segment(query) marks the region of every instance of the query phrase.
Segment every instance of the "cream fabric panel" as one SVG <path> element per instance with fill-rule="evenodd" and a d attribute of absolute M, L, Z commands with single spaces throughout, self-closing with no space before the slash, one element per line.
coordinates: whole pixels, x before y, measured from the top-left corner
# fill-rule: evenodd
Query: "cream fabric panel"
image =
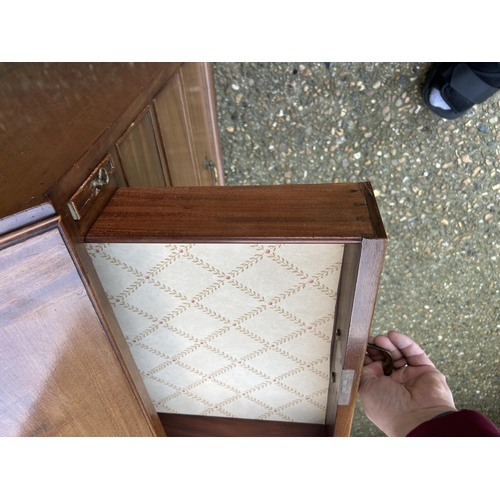
<path fill-rule="evenodd" d="M 88 244 L 87 248 L 105 289 L 157 411 L 161 412 L 316 423 L 324 423 L 329 375 L 329 358 L 337 290 L 344 245 L 323 244 Z"/>

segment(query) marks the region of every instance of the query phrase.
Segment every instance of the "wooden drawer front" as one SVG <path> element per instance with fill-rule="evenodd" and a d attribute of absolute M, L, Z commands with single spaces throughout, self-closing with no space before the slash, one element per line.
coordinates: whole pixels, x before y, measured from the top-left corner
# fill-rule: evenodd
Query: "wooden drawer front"
<path fill-rule="evenodd" d="M 118 141 L 116 146 L 126 181 L 128 186 L 133 187 L 149 186 L 154 187 L 168 186 L 171 184 L 163 164 L 155 128 L 154 120 L 152 114 L 150 106 L 147 106 Z"/>

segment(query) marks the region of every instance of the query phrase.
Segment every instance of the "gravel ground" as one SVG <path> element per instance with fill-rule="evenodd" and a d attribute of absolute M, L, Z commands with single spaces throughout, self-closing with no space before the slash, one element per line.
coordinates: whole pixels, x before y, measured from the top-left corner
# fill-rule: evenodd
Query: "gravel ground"
<path fill-rule="evenodd" d="M 500 284 L 498 268 L 500 261 L 500 92 L 456 121 L 443 120 L 426 108 L 419 95 L 430 63 L 215 63 L 215 78 L 226 183 L 230 185 L 313 183 L 368 181 L 372 183 L 389 239 L 385 264 L 372 329 L 375 335 L 396 329 L 408 334 L 421 345 L 439 369 L 446 374 L 458 408 L 474 409 L 485 414 L 498 426 L 500 422 L 499 386 L 500 378 Z M 366 417 L 358 400 L 351 436 L 379 436 L 383 435 Z"/>

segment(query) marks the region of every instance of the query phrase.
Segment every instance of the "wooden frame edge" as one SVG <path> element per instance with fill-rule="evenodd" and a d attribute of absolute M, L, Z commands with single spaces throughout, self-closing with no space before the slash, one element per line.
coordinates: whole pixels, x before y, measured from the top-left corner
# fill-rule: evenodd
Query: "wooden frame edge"
<path fill-rule="evenodd" d="M 216 167 L 218 171 L 219 186 L 225 186 L 223 159 L 218 122 L 217 109 L 217 102 L 215 88 L 215 77 L 214 62 L 206 62 L 202 63 L 207 87 L 207 105 L 209 109 L 208 115 L 210 118 L 210 130 L 213 135 L 214 152 L 216 161 Z"/>
<path fill-rule="evenodd" d="M 164 430 L 139 371 L 124 337 L 122 331 L 96 272 L 90 257 L 87 252 L 85 244 L 74 241 L 64 224 L 60 220 L 57 227 L 72 259 L 91 303 L 115 354 L 118 362 L 142 412 L 153 436 L 165 437 Z"/>
<path fill-rule="evenodd" d="M 363 239 L 358 247 L 346 246 L 347 252 L 346 258 L 351 260 L 350 267 L 344 274 L 339 285 L 339 292 L 342 285 L 345 289 L 342 295 L 343 303 L 337 303 L 338 309 L 335 322 L 335 329 L 340 329 L 340 337 L 335 344 L 335 352 L 332 358 L 332 369 L 336 373 L 335 384 L 331 383 L 329 397 L 335 398 L 339 390 L 343 371 L 350 370 L 355 372 L 348 405 L 338 405 L 335 412 L 330 409 L 327 413 L 327 435 L 337 437 L 349 437 L 356 401 L 356 395 L 358 390 L 367 342 L 370 331 L 382 271 L 387 239 Z M 357 267 L 353 265 L 356 260 L 358 263 Z"/>

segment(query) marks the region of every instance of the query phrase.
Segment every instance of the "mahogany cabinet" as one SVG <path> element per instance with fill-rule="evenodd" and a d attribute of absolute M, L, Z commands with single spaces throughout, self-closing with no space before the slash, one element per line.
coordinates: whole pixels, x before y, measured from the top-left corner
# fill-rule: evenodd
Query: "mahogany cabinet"
<path fill-rule="evenodd" d="M 0 272 L 1 276 L 0 355 L 0 435 L 165 435 L 97 277 L 93 271 L 82 238 L 118 186 L 154 186 L 223 184 L 222 167 L 216 120 L 212 65 L 208 63 L 46 63 L 0 63 Z M 175 81 L 180 104 L 173 99 L 158 110 L 154 102 L 163 96 L 171 81 Z M 165 142 L 173 134 L 180 137 L 174 127 L 182 127 L 182 141 L 177 139 L 175 155 Z M 168 115 L 177 121 L 166 131 L 159 122 L 170 108 L 176 109 Z M 174 162 L 178 150 L 183 151 L 185 163 Z"/>
<path fill-rule="evenodd" d="M 0 145 L 2 157 L 0 198 L 0 435 L 48 436 L 142 436 L 235 435 L 348 436 L 383 260 L 386 237 L 370 184 L 224 187 L 211 67 L 205 63 L 128 64 L 0 64 Z"/>

